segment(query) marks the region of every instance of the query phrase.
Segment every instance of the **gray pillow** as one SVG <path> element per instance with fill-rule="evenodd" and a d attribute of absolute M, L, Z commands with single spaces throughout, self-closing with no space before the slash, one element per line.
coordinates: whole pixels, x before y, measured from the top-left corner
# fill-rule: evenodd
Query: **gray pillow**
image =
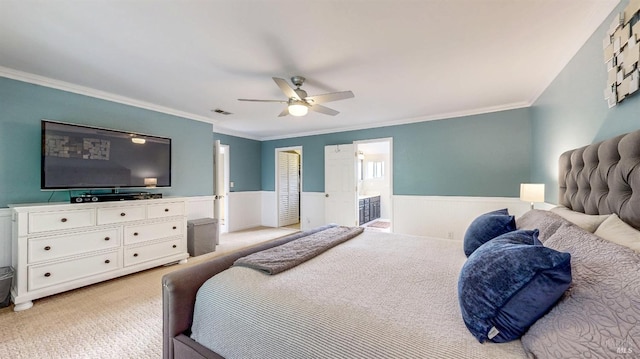
<path fill-rule="evenodd" d="M 630 249 L 605 240 L 574 225 L 564 224 L 544 243 L 548 247 L 571 254 L 571 259 L 573 281 L 569 289 L 552 310 L 530 327 L 529 331 L 521 338 L 525 350 L 536 358 L 576 358 L 588 356 L 594 358 L 631 358 L 640 353 L 640 265 L 640 254 Z"/>
<path fill-rule="evenodd" d="M 576 212 L 566 207 L 562 206 L 558 206 L 551 209 L 550 211 L 555 213 L 589 232 L 593 233 L 598 227 L 609 215 L 591 215 L 579 212 Z"/>
<path fill-rule="evenodd" d="M 602 223 L 594 233 L 596 235 L 608 241 L 622 245 L 632 249 L 640 253 L 640 231 L 634 228 L 621 220 L 616 214 L 612 214 Z"/>
<path fill-rule="evenodd" d="M 516 225 L 517 229 L 524 229 L 528 230 L 539 229 L 539 235 L 538 239 L 543 243 L 564 223 L 569 223 L 569 222 L 557 214 L 544 210 L 536 210 L 534 209 L 527 212 L 520 217 L 516 219 Z"/>

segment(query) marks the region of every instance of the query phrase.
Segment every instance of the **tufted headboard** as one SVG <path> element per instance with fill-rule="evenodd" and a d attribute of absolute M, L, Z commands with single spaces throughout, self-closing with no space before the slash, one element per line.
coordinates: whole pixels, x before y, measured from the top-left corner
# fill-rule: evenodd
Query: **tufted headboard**
<path fill-rule="evenodd" d="M 575 211 L 590 214 L 607 214 L 616 213 L 623 221 L 640 230 L 640 130 L 639 130 L 566 152 L 560 156 L 559 165 L 559 203 Z"/>

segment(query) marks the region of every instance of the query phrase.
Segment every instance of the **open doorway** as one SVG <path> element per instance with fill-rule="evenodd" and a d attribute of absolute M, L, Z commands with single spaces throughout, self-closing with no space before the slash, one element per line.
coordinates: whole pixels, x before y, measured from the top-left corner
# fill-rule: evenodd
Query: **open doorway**
<path fill-rule="evenodd" d="M 302 171 L 302 147 L 298 146 L 297 147 L 281 148 L 276 149 L 276 187 L 278 222 L 278 227 L 287 227 L 300 229 L 301 207 Z"/>
<path fill-rule="evenodd" d="M 369 230 L 392 232 L 393 207 L 392 202 L 393 183 L 392 138 L 385 138 L 360 141 L 355 141 L 357 154 L 357 181 L 358 203 L 359 225 Z"/>

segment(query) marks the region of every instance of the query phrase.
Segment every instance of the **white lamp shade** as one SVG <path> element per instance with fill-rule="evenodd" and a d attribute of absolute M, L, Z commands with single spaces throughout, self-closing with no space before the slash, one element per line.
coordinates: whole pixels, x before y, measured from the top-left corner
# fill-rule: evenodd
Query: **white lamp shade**
<path fill-rule="evenodd" d="M 293 116 L 303 116 L 307 114 L 308 112 L 308 107 L 304 105 L 295 103 L 288 106 L 288 112 Z"/>
<path fill-rule="evenodd" d="M 522 183 L 520 187 L 520 198 L 522 201 L 533 202 L 544 202 L 544 184 Z"/>

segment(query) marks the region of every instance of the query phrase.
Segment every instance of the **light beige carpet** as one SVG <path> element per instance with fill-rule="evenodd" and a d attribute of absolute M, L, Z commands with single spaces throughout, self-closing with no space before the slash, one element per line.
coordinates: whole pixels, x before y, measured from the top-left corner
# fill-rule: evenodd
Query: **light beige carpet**
<path fill-rule="evenodd" d="M 182 268 L 250 246 L 295 232 L 295 229 L 261 227 L 251 230 L 236 232 L 222 235 L 215 252 L 188 259 L 188 264 L 160 267 L 37 300 L 32 308 L 22 312 L 13 312 L 12 306 L 0 309 L 0 358 L 20 359 L 57 358 L 162 358 L 162 313 L 161 278 L 165 273 Z"/>

